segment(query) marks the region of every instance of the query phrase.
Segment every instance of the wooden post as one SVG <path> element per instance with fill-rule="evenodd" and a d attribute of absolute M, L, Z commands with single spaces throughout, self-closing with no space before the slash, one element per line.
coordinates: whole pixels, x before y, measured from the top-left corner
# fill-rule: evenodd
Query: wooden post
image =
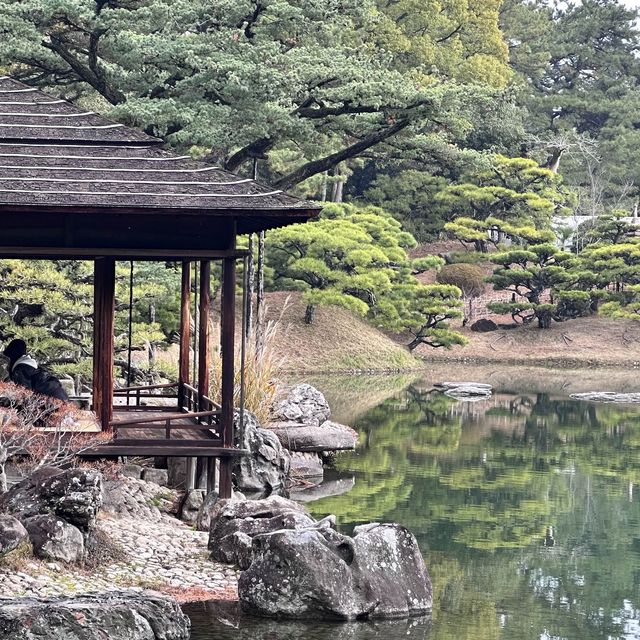
<path fill-rule="evenodd" d="M 199 312 L 199 342 L 198 349 L 199 353 L 198 364 L 198 382 L 199 410 L 207 410 L 202 402 L 202 396 L 208 396 L 209 392 L 211 357 L 209 334 L 210 311 L 211 305 L 210 283 L 211 275 L 211 263 L 207 260 L 202 260 L 200 268 L 200 289 Z"/>
<path fill-rule="evenodd" d="M 221 421 L 223 441 L 223 447 L 232 447 L 234 438 L 234 387 L 235 383 L 234 366 L 235 307 L 236 264 L 234 258 L 224 258 L 223 265 L 222 303 L 221 338 L 222 360 Z M 232 485 L 231 474 L 232 464 L 230 458 L 223 458 L 220 462 L 220 473 L 219 494 L 221 498 L 230 498 L 232 493 Z"/>
<path fill-rule="evenodd" d="M 93 341 L 93 408 L 104 431 L 109 431 L 112 418 L 113 406 L 114 325 L 115 305 L 115 260 L 111 258 L 99 258 L 94 261 L 94 318 Z"/>
<path fill-rule="evenodd" d="M 191 317 L 190 306 L 191 268 L 190 261 L 182 261 L 181 301 L 180 330 L 179 380 L 178 378 L 178 403 L 180 410 L 185 404 L 185 394 L 184 385 L 190 382 L 189 370 L 190 360 L 189 356 L 190 352 L 190 343 Z"/>

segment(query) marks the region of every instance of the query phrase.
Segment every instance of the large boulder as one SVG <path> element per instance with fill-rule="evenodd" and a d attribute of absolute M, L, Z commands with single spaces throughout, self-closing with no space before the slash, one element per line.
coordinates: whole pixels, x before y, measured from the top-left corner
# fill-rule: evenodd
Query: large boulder
<path fill-rule="evenodd" d="M 248 565 L 246 561 L 248 556 L 247 543 L 250 550 L 252 538 L 259 534 L 280 530 L 312 527 L 316 525 L 315 520 L 309 516 L 301 505 L 279 496 L 272 496 L 266 499 L 239 501 L 229 500 L 217 512 L 211 520 L 208 545 L 213 559 L 219 562 L 237 564 L 241 566 Z"/>
<path fill-rule="evenodd" d="M 0 512 L 12 514 L 21 520 L 38 515 L 52 514 L 72 524 L 85 534 L 93 529 L 98 512 L 102 504 L 102 475 L 97 471 L 92 469 L 76 468 L 65 471 L 46 467 L 35 472 L 30 476 L 12 487 L 0 497 Z"/>
<path fill-rule="evenodd" d="M 41 559 L 69 563 L 83 563 L 85 555 L 85 546 L 83 534 L 78 528 L 61 519 L 51 515 L 39 515 L 26 519 L 24 523 L 33 548 L 34 554 Z"/>
<path fill-rule="evenodd" d="M 397 524 L 380 525 L 374 524 L 357 528 L 355 538 L 350 538 L 327 528 L 311 528 L 299 530 L 282 530 L 254 536 L 252 546 L 252 561 L 248 569 L 240 575 L 238 587 L 239 597 L 243 610 L 252 615 L 292 618 L 332 618 L 344 620 L 371 618 L 394 618 L 424 615 L 432 609 L 432 589 L 429 576 L 415 539 L 407 529 Z"/>
<path fill-rule="evenodd" d="M 28 533 L 24 526 L 14 517 L 7 515 L 0 515 L 0 557 L 14 550 L 27 540 Z"/>
<path fill-rule="evenodd" d="M 194 489 L 186 493 L 180 507 L 180 519 L 189 524 L 194 524 L 196 521 L 200 510 L 204 503 L 205 491 L 200 489 Z"/>
<path fill-rule="evenodd" d="M 318 426 L 330 418 L 331 412 L 328 404 L 323 394 L 317 389 L 311 385 L 303 383 L 295 386 L 288 391 L 285 397 L 278 401 L 272 409 L 273 421 L 294 422 L 311 426 Z"/>
<path fill-rule="evenodd" d="M 102 595 L 88 595 L 71 598 L 29 599 L 15 599 L 3 601 L 0 605 L 0 640 L 134 640 L 188 640 L 190 632 L 190 621 L 174 600 L 153 592 L 116 592 Z"/>
<path fill-rule="evenodd" d="M 195 524 L 196 529 L 200 531 L 209 531 L 211 527 L 211 521 L 217 517 L 219 513 L 225 506 L 231 502 L 237 502 L 246 500 L 245 496 L 240 492 L 234 491 L 231 498 L 227 499 L 219 499 L 218 492 L 212 491 L 206 495 L 203 503 L 199 510 Z"/>
<path fill-rule="evenodd" d="M 492 387 L 490 384 L 474 382 L 444 382 L 435 386 L 443 390 L 444 394 L 455 399 L 462 400 L 481 400 L 491 397 L 492 393 Z"/>
<path fill-rule="evenodd" d="M 284 529 L 296 529 L 314 527 L 322 528 L 332 526 L 335 522 L 333 516 L 317 522 L 308 514 L 302 505 L 282 497 L 275 495 L 265 499 L 259 500 L 233 499 L 219 502 L 212 512 L 208 546 L 212 553 L 212 558 L 220 562 L 236 564 L 242 568 L 248 567 L 251 559 L 251 543 L 254 536 L 264 533 Z"/>
<path fill-rule="evenodd" d="M 168 469 L 163 469 L 147 467 L 142 470 L 142 478 L 145 482 L 149 482 L 154 483 L 160 486 L 168 486 Z"/>
<path fill-rule="evenodd" d="M 242 434 L 238 436 L 238 445 L 242 448 L 248 450 L 250 454 L 236 458 L 233 468 L 233 474 L 235 485 L 240 491 L 265 494 L 280 490 L 285 486 L 289 475 L 290 465 L 290 456 L 288 451 L 284 449 L 276 435 L 269 430 L 261 428 L 256 417 L 251 413 L 245 410 L 244 415 Z M 239 433 L 239 414 L 235 413 L 236 433 Z"/>
<path fill-rule="evenodd" d="M 269 424 L 269 429 L 275 433 L 283 446 L 290 451 L 303 452 L 317 452 L 347 450 L 354 450 L 358 439 L 358 433 L 349 427 L 338 423 L 327 420 L 320 425 L 306 425 L 293 422 L 277 422 Z"/>
<path fill-rule="evenodd" d="M 636 403 L 640 403 L 640 393 L 634 392 L 628 393 L 606 392 L 585 392 L 583 393 L 576 393 L 570 394 L 571 399 L 608 403 L 627 403 L 631 404 Z"/>

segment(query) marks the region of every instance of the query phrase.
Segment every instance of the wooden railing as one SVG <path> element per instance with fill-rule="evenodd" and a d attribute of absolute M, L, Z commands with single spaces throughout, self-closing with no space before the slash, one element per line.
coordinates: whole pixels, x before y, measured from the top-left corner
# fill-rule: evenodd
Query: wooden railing
<path fill-rule="evenodd" d="M 143 399 L 178 399 L 178 383 L 166 383 L 160 384 L 140 386 L 134 386 L 115 389 L 113 392 L 114 397 L 126 397 L 128 402 L 124 405 L 118 405 L 118 409 L 124 410 L 131 409 L 139 410 L 144 408 L 157 409 L 157 407 L 142 404 Z M 176 390 L 172 393 L 168 393 L 168 390 Z M 129 401 L 133 399 L 133 404 Z"/>
<path fill-rule="evenodd" d="M 197 389 L 189 384 L 183 384 L 181 393 L 180 394 L 180 409 L 188 412 L 211 411 L 219 411 L 222 407 L 207 396 L 200 397 Z"/>
<path fill-rule="evenodd" d="M 129 439 L 120 437 L 121 431 L 133 429 L 164 429 L 164 440 L 172 440 L 172 430 L 199 430 L 207 432 L 208 437 L 196 440 L 175 440 L 176 444 L 183 446 L 212 446 L 212 440 L 220 439 L 220 434 L 215 430 L 217 425 L 217 417 L 221 414 L 219 410 L 188 413 L 180 412 L 165 414 L 161 416 L 130 418 L 112 421 L 111 426 L 116 434 L 116 440 L 117 444 L 140 445 L 150 444 L 150 439 Z M 186 424 L 185 420 L 190 420 Z"/>

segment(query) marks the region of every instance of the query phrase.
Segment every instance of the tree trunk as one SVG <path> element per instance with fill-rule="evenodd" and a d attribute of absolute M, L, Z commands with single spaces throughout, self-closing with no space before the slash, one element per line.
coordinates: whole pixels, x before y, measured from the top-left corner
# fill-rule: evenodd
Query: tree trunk
<path fill-rule="evenodd" d="M 156 345 L 149 341 L 148 351 L 149 365 L 150 369 L 154 368 L 156 363 Z M 150 324 L 156 323 L 156 307 L 154 303 L 149 303 L 149 318 Z"/>
<path fill-rule="evenodd" d="M 328 171 L 325 171 L 323 174 L 322 192 L 321 196 L 321 200 L 322 202 L 326 202 L 328 193 Z"/>
<path fill-rule="evenodd" d="M 411 352 L 417 348 L 421 343 L 422 345 L 422 338 L 420 337 L 415 337 L 407 346 L 408 348 Z"/>
<path fill-rule="evenodd" d="M 343 200 L 343 182 L 340 169 L 339 167 L 335 167 L 332 173 L 336 179 L 332 187 L 332 195 L 331 200 L 332 202 L 341 203 Z"/>
<path fill-rule="evenodd" d="M 552 317 L 551 312 L 547 311 L 537 312 L 538 325 L 540 329 L 546 329 L 550 328 Z"/>
<path fill-rule="evenodd" d="M 313 324 L 315 319 L 316 309 L 316 305 L 308 304 L 306 308 L 305 313 L 304 322 L 309 325 Z"/>
<path fill-rule="evenodd" d="M 8 452 L 4 447 L 0 447 L 0 493 L 5 493 L 8 489 L 8 485 L 6 473 L 6 464 L 8 457 Z"/>
<path fill-rule="evenodd" d="M 265 319 L 264 298 L 264 268 L 265 246 L 265 232 L 261 231 L 258 236 L 258 253 L 257 276 L 256 314 L 256 353 L 259 358 L 264 348 Z"/>

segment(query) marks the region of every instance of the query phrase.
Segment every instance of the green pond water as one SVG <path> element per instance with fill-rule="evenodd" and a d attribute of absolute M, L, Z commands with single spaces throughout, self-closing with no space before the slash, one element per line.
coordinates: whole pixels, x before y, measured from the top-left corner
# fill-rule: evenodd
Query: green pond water
<path fill-rule="evenodd" d="M 193 640 L 324 638 L 334 640 L 425 638 L 432 640 L 481 640 L 640 639 L 640 405 L 600 404 L 572 400 L 568 394 L 576 384 L 562 384 L 550 373 L 527 383 L 504 374 L 490 400 L 459 402 L 431 390 L 431 380 L 400 381 L 395 389 L 388 381 L 370 381 L 372 401 L 367 403 L 360 392 L 349 402 L 344 395 L 347 382 L 331 382 L 344 396 L 343 414 L 360 433 L 359 451 L 339 457 L 337 472 L 327 481 L 326 490 L 351 490 L 307 503 L 314 516 L 337 515 L 340 530 L 349 533 L 356 524 L 372 521 L 402 522 L 416 535 L 434 584 L 434 608 L 431 620 L 371 624 L 327 625 L 271 622 L 245 619 L 209 603 L 186 608 L 193 620 Z M 598 390 L 639 390 L 635 372 L 618 378 L 604 371 Z M 475 380 L 493 382 L 489 376 Z"/>

